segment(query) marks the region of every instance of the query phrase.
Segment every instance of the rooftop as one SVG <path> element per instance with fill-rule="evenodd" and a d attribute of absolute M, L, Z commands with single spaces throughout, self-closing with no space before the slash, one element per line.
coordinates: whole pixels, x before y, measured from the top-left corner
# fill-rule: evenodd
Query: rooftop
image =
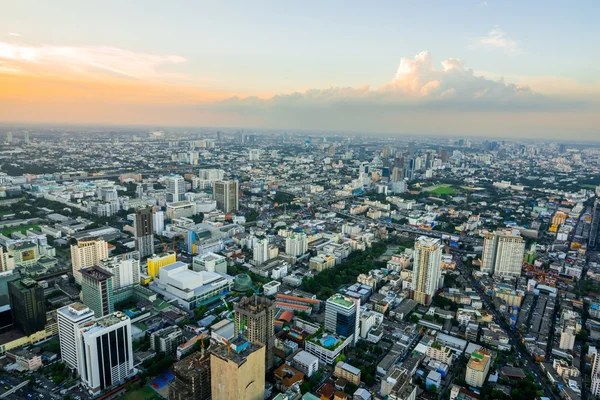
<path fill-rule="evenodd" d="M 93 266 L 88 268 L 82 269 L 80 271 L 83 276 L 87 277 L 96 281 L 103 281 L 108 279 L 112 277 L 114 275 L 113 274 L 97 266 Z"/>
<path fill-rule="evenodd" d="M 330 302 L 341 306 L 345 308 L 350 308 L 354 306 L 355 304 L 354 302 L 347 299 L 346 297 L 339 294 L 335 294 L 327 300 L 328 304 Z"/>

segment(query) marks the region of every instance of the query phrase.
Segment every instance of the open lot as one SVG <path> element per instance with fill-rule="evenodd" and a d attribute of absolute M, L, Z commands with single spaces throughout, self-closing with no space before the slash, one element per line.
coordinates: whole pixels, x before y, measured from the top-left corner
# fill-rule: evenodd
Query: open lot
<path fill-rule="evenodd" d="M 456 193 L 456 191 L 451 184 L 442 184 L 430 187 L 424 188 L 424 190 L 433 194 L 440 195 L 448 194 L 452 194 Z"/>
<path fill-rule="evenodd" d="M 123 400 L 140 400 L 155 399 L 159 398 L 158 394 L 153 389 L 148 386 L 144 386 L 144 387 L 128 393 L 123 396 L 119 399 Z"/>

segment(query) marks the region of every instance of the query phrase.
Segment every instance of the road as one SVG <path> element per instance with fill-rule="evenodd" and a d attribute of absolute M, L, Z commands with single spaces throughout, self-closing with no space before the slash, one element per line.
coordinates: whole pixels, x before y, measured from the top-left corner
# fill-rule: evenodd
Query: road
<path fill-rule="evenodd" d="M 479 284 L 467 270 L 462 263 L 459 256 L 457 258 L 457 268 L 465 279 L 471 283 L 472 288 L 474 288 L 484 303 L 485 309 L 492 312 L 494 322 L 500 326 L 507 334 L 509 338 L 509 341 L 513 348 L 513 352 L 521 356 L 521 358 L 529 361 L 528 366 L 529 371 L 533 372 L 536 379 L 535 381 L 541 385 L 546 397 L 552 398 L 556 400 L 560 400 L 560 397 L 553 392 L 551 386 L 547 384 L 544 373 L 537 362 L 532 358 L 530 354 L 522 350 L 519 346 L 520 340 L 513 330 L 511 330 L 503 318 L 498 313 L 487 295 L 483 291 Z"/>
<path fill-rule="evenodd" d="M 26 381 L 23 381 L 23 382 L 15 386 L 7 391 L 1 395 L 0 394 L 0 398 L 4 398 L 7 397 L 13 393 L 14 393 L 23 387 L 24 387 L 30 382 Z"/>

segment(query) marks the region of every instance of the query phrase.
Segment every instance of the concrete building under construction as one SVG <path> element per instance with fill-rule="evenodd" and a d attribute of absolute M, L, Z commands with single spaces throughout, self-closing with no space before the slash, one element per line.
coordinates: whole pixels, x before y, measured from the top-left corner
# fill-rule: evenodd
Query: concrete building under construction
<path fill-rule="evenodd" d="M 213 399 L 226 400 L 263 400 L 265 388 L 265 346 L 258 343 L 251 343 L 242 338 L 238 338 L 229 344 L 218 346 L 211 346 L 210 366 L 211 376 L 211 390 Z"/>
<path fill-rule="evenodd" d="M 173 369 L 174 379 L 169 385 L 169 400 L 211 400 L 211 372 L 210 357 L 208 353 L 200 352 L 195 352 L 175 364 Z"/>
<path fill-rule="evenodd" d="M 266 346 L 266 368 L 270 370 L 273 366 L 273 354 L 272 350 L 274 346 L 274 322 L 276 311 L 274 302 L 264 297 L 254 295 L 250 298 L 244 297 L 234 305 L 235 319 L 235 328 L 234 333 L 237 338 L 239 331 L 242 331 L 242 336 L 250 342 L 262 344 Z"/>

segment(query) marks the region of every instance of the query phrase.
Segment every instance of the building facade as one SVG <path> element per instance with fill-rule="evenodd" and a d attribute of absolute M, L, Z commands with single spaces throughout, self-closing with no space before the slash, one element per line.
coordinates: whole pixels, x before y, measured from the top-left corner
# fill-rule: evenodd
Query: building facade
<path fill-rule="evenodd" d="M 79 371 L 82 366 L 80 366 L 77 351 L 77 342 L 79 338 L 78 326 L 94 319 L 94 312 L 88 307 L 80 303 L 74 303 L 57 310 L 57 316 L 61 357 L 64 362 L 71 367 Z"/>
<path fill-rule="evenodd" d="M 217 203 L 217 208 L 226 213 L 238 211 L 239 207 L 239 185 L 238 181 L 234 180 L 232 181 L 218 181 L 214 183 L 214 197 Z"/>
<path fill-rule="evenodd" d="M 490 275 L 511 276 L 520 276 L 522 267 L 523 257 L 525 250 L 525 242 L 518 231 L 499 231 L 485 234 L 481 265 L 481 271 Z"/>
<path fill-rule="evenodd" d="M 326 330 L 337 334 L 346 338 L 351 338 L 354 344 L 358 341 L 360 330 L 359 326 L 360 320 L 360 300 L 339 294 L 335 294 L 326 301 L 325 310 L 325 328 Z"/>
<path fill-rule="evenodd" d="M 91 239 L 87 240 L 80 240 L 75 244 L 71 245 L 71 250 L 72 272 L 76 282 L 81 285 L 81 276 L 80 269 L 91 267 L 98 264 L 102 260 L 108 258 L 108 245 L 106 241 L 101 239 Z"/>
<path fill-rule="evenodd" d="M 97 318 L 111 314 L 114 310 L 113 287 L 113 275 L 109 272 L 97 266 L 85 268 L 80 271 L 82 276 L 81 284 L 82 290 L 82 299 L 84 304 L 92 310 Z"/>
<path fill-rule="evenodd" d="M 423 305 L 430 305 L 432 301 L 433 297 L 439 286 L 441 271 L 441 260 L 442 250 L 440 240 L 423 236 L 416 239 L 414 250 L 414 258 L 412 278 L 412 283 L 411 298 Z"/>
<path fill-rule="evenodd" d="M 28 278 L 19 280 L 8 282 L 9 299 L 11 307 L 14 325 L 21 330 L 28 336 L 43 330 L 46 324 L 46 311 L 44 295 L 44 290 L 35 280 Z"/>
<path fill-rule="evenodd" d="M 136 249 L 139 253 L 141 258 L 145 258 L 154 254 L 154 239 L 153 216 L 151 208 L 145 208 L 147 209 L 138 210 L 135 215 L 134 227 L 135 233 L 135 243 Z"/>

